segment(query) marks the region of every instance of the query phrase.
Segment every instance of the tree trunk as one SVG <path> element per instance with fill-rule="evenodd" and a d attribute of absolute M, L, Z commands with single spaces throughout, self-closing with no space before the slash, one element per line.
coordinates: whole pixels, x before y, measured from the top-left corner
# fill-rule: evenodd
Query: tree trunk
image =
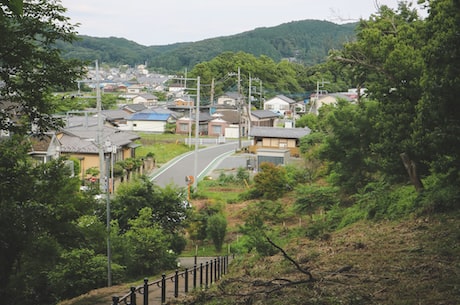
<path fill-rule="evenodd" d="M 410 159 L 406 153 L 401 153 L 400 156 L 407 171 L 410 179 L 413 185 L 414 185 L 417 192 L 421 192 L 423 189 L 423 185 L 417 173 L 416 166 L 415 162 L 414 162 Z"/>

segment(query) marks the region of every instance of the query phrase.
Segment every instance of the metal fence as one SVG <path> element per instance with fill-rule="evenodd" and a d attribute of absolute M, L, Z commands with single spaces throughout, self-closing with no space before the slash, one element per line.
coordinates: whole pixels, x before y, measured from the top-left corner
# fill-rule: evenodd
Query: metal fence
<path fill-rule="evenodd" d="M 217 281 L 228 272 L 229 260 L 229 256 L 221 256 L 204 263 L 196 264 L 191 268 L 186 268 L 182 271 L 176 270 L 174 274 L 167 276 L 164 273 L 160 279 L 150 283 L 146 277 L 143 285 L 136 287 L 131 287 L 129 292 L 125 295 L 121 297 L 115 296 L 112 297 L 112 305 L 124 304 L 129 305 L 141 304 L 145 305 L 164 304 L 167 298 L 177 298 L 181 295 L 186 295 L 189 291 L 197 289 L 207 289 L 213 283 Z"/>

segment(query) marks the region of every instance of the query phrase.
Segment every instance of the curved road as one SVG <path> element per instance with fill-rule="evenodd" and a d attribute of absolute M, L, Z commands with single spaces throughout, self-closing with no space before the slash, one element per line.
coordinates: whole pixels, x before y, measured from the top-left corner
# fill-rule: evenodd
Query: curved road
<path fill-rule="evenodd" d="M 187 176 L 193 176 L 197 175 L 194 180 L 198 181 L 203 178 L 206 174 L 214 169 L 222 159 L 234 153 L 238 147 L 238 141 L 232 142 L 222 144 L 217 144 L 202 149 L 184 154 L 172 160 L 164 165 L 150 176 L 150 180 L 156 185 L 163 187 L 169 184 L 173 184 L 182 187 L 188 187 L 185 178 Z M 197 153 L 197 159 L 194 158 Z"/>

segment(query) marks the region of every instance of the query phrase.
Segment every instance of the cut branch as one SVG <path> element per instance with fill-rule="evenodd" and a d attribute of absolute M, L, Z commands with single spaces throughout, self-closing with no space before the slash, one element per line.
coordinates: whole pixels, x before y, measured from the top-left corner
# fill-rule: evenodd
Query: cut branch
<path fill-rule="evenodd" d="M 293 259 L 280 247 L 277 245 L 272 241 L 271 241 L 269 237 L 266 237 L 267 241 L 273 246 L 279 250 L 280 250 L 284 257 L 292 263 L 296 268 L 298 270 L 302 273 L 306 274 L 308 276 L 308 280 L 310 281 L 314 280 L 314 279 L 311 273 L 307 270 L 303 268 Z"/>

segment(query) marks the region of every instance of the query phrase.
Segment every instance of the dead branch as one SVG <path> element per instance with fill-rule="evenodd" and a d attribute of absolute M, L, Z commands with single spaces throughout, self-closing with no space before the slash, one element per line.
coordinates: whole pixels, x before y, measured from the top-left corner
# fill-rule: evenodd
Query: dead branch
<path fill-rule="evenodd" d="M 308 270 L 303 268 L 293 259 L 280 247 L 277 245 L 272 241 L 271 241 L 269 237 L 266 237 L 267 241 L 273 246 L 279 250 L 280 250 L 284 257 L 288 260 L 295 266 L 298 271 L 307 275 L 309 281 L 313 281 L 314 279 L 312 275 Z"/>

